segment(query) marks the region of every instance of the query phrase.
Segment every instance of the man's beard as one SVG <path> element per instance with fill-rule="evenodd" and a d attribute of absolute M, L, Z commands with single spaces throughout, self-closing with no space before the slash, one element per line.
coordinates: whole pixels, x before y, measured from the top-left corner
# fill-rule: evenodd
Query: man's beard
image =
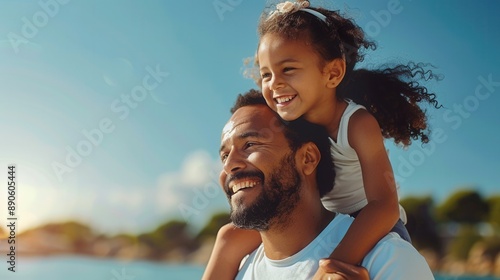
<path fill-rule="evenodd" d="M 258 177 L 262 179 L 262 191 L 253 203 L 245 208 L 242 198 L 231 204 L 231 212 L 230 217 L 234 225 L 241 228 L 258 230 L 259 231 L 267 231 L 272 223 L 275 226 L 285 225 L 289 215 L 295 207 L 300 197 L 299 193 L 301 182 L 300 177 L 295 167 L 295 154 L 294 152 L 284 156 L 280 162 L 271 174 L 269 181 L 265 180 L 264 175 L 261 171 L 252 172 L 252 174 L 238 174 L 237 177 Z"/>

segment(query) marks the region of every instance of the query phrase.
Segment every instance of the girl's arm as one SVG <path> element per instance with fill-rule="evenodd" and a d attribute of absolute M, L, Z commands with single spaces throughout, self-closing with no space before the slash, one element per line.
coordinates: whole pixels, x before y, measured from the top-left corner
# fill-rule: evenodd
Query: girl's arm
<path fill-rule="evenodd" d="M 383 139 L 379 125 L 375 118 L 368 112 L 364 110 L 358 110 L 352 116 L 349 122 L 349 128 L 348 137 L 350 145 L 357 153 L 360 162 L 364 187 L 368 203 L 360 212 L 350 227 L 345 236 L 339 245 L 329 257 L 340 260 L 350 264 L 357 264 L 361 263 L 366 254 L 371 250 L 382 237 L 389 233 L 396 223 L 399 218 L 399 203 L 392 168 L 383 141 Z"/>
<path fill-rule="evenodd" d="M 329 271 L 335 271 L 335 273 L 324 273 L 325 277 L 318 279 L 341 280 L 370 280 L 368 271 L 363 267 L 345 263 L 334 259 L 324 259 L 319 262 L 319 266 L 320 270 L 324 270 L 324 272 Z"/>
<path fill-rule="evenodd" d="M 222 280 L 229 279 L 233 280 L 237 275 L 240 263 L 243 258 L 257 248 L 262 241 L 260 235 L 257 231 L 240 229 L 231 224 L 224 225 L 218 232 L 212 253 L 205 270 L 202 280 Z"/>

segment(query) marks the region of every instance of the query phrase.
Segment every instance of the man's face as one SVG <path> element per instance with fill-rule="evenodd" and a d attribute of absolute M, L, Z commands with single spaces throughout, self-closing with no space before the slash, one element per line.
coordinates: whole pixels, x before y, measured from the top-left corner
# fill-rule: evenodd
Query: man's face
<path fill-rule="evenodd" d="M 231 206 L 231 218 L 234 224 L 239 227 L 260 230 L 267 230 L 271 224 L 282 223 L 286 222 L 286 214 L 290 213 L 299 199 L 300 177 L 295 167 L 295 153 L 290 149 L 281 127 L 277 126 L 278 120 L 270 108 L 264 105 L 254 105 L 240 108 L 233 115 L 222 131 L 220 156 L 224 166 L 220 176 L 220 183 L 227 195 Z"/>

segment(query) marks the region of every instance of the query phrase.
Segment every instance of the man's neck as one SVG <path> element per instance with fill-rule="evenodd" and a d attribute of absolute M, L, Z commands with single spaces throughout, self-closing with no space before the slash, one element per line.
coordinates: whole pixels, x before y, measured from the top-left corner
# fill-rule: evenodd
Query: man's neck
<path fill-rule="evenodd" d="M 303 207 L 296 207 L 290 215 L 286 223 L 274 226 L 267 231 L 261 233 L 265 253 L 268 258 L 275 260 L 279 260 L 293 255 L 297 253 L 307 246 L 311 242 L 322 232 L 335 216 L 335 214 L 327 210 L 320 204 L 320 207 L 314 211 L 310 209 L 303 209 Z"/>

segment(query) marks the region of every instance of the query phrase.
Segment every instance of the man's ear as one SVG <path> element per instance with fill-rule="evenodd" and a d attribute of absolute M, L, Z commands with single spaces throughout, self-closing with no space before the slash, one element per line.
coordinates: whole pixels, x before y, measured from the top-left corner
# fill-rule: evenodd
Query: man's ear
<path fill-rule="evenodd" d="M 296 153 L 301 156 L 299 160 L 301 164 L 300 169 L 301 167 L 300 171 L 305 175 L 311 175 L 316 169 L 317 165 L 318 165 L 321 158 L 321 155 L 319 150 L 315 144 L 311 142 L 310 142 L 303 144 L 299 150 L 300 152 Z"/>
<path fill-rule="evenodd" d="M 346 64 L 344 59 L 340 58 L 336 58 L 326 64 L 324 70 L 325 77 L 327 78 L 326 85 L 329 88 L 335 88 L 339 85 L 343 78 L 345 74 L 346 68 Z"/>

